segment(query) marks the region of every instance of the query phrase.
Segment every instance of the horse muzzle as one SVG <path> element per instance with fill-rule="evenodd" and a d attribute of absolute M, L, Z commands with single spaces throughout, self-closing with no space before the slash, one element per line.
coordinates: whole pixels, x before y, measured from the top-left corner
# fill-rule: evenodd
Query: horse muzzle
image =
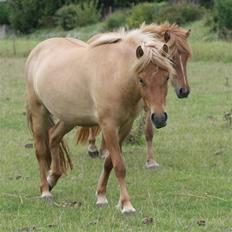
<path fill-rule="evenodd" d="M 157 129 L 164 127 L 168 124 L 167 123 L 168 116 L 166 112 L 160 114 L 154 113 L 151 114 L 151 118 L 152 122 Z"/>
<path fill-rule="evenodd" d="M 190 92 L 191 91 L 187 88 L 176 88 L 175 90 L 176 94 L 178 97 L 179 98 L 187 98 Z"/>

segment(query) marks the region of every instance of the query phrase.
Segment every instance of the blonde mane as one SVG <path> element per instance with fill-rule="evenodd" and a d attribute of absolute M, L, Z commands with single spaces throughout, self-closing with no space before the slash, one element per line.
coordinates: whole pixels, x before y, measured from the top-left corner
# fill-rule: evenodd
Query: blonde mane
<path fill-rule="evenodd" d="M 95 47 L 103 45 L 108 44 L 123 42 L 128 43 L 134 45 L 135 51 L 134 55 L 136 56 L 136 50 L 138 46 L 142 47 L 144 54 L 140 59 L 136 58 L 136 62 L 134 65 L 134 69 L 136 73 L 140 72 L 150 63 L 154 63 L 159 67 L 169 72 L 170 75 L 172 76 L 175 72 L 172 66 L 172 62 L 168 59 L 168 55 L 162 50 L 164 43 L 159 40 L 161 39 L 156 38 L 153 33 L 148 32 L 144 32 L 139 29 L 137 30 L 127 31 L 123 30 L 113 33 L 106 33 L 95 37 L 90 43 L 90 47 L 94 48 Z"/>
<path fill-rule="evenodd" d="M 147 25 L 143 24 L 140 29 L 144 32 L 148 32 L 156 34 L 156 36 L 158 36 L 162 39 L 164 38 L 164 34 L 167 30 L 171 35 L 170 39 L 168 42 L 168 46 L 170 49 L 170 54 L 172 58 L 176 53 L 178 51 L 181 53 L 187 53 L 189 57 L 190 56 L 192 55 L 191 49 L 188 43 L 187 42 L 187 38 L 186 36 L 187 30 L 184 29 L 179 27 L 175 24 L 170 24 L 166 23 L 161 25 L 153 24 Z"/>

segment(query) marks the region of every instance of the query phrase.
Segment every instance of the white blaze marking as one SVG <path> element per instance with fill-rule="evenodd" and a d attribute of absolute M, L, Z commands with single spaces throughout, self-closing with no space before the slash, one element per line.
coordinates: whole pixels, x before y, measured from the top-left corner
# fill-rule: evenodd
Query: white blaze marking
<path fill-rule="evenodd" d="M 182 59 L 181 55 L 180 54 L 179 58 L 182 71 L 184 79 L 184 84 L 187 85 L 186 78 L 183 66 Z"/>

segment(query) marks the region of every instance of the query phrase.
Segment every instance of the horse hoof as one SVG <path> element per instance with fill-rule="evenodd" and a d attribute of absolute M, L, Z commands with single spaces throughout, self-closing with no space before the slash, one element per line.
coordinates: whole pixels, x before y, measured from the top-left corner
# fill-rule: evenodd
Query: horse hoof
<path fill-rule="evenodd" d="M 121 210 L 122 214 L 126 215 L 130 215 L 135 213 L 136 212 L 135 208 L 131 207 L 125 207 Z"/>
<path fill-rule="evenodd" d="M 106 206 L 108 203 L 108 201 L 105 196 L 98 196 L 97 199 L 96 206 L 100 208 Z"/>
<path fill-rule="evenodd" d="M 131 205 L 131 203 L 128 204 L 123 206 L 122 208 L 122 203 L 121 205 L 120 201 L 116 207 L 121 210 L 121 213 L 125 215 L 130 215 L 136 212 L 135 208 Z"/>
<path fill-rule="evenodd" d="M 99 154 L 98 150 L 92 151 L 89 150 L 88 153 L 91 158 L 95 158 L 99 156 Z"/>
<path fill-rule="evenodd" d="M 45 201 L 50 203 L 53 202 L 53 197 L 51 193 L 49 192 L 43 192 L 41 196 L 41 199 Z"/>
<path fill-rule="evenodd" d="M 145 168 L 150 169 L 158 169 L 160 166 L 156 161 L 152 160 L 148 161 L 145 163 Z"/>

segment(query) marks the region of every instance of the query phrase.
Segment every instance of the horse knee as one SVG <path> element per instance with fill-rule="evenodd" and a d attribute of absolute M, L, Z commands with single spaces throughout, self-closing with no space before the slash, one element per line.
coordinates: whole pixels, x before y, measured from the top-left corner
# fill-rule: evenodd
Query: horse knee
<path fill-rule="evenodd" d="M 45 157 L 47 150 L 46 145 L 42 142 L 40 142 L 36 141 L 35 144 L 35 153 L 38 160 L 43 159 L 41 158 Z"/>
<path fill-rule="evenodd" d="M 119 162 L 118 162 L 114 165 L 114 169 L 117 177 L 120 178 L 124 178 L 126 175 L 126 169 L 123 163 Z"/>
<path fill-rule="evenodd" d="M 145 131 L 145 135 L 146 141 L 152 141 L 153 137 L 153 129 L 151 128 L 146 128 Z"/>
<path fill-rule="evenodd" d="M 60 140 L 59 136 L 53 136 L 52 133 L 50 137 L 49 135 L 49 145 L 50 149 L 55 147 L 60 143 L 61 139 Z"/>

